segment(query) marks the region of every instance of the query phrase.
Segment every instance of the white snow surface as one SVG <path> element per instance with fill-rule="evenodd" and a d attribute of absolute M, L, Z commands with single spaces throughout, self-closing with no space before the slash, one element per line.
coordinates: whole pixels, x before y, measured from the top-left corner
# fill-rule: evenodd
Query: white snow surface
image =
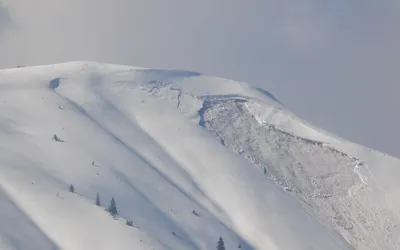
<path fill-rule="evenodd" d="M 399 249 L 399 189 L 397 178 L 400 166 L 399 160 L 341 139 L 314 127 L 292 114 L 268 92 L 255 89 L 247 84 L 185 71 L 173 71 L 141 68 L 92 62 L 71 62 L 60 64 L 0 70 L 0 249 L 146 249 L 165 250 L 215 249 L 218 238 L 222 236 L 228 249 L 266 249 L 270 250 Z M 114 218 L 105 211 L 112 196 L 116 200 L 118 215 Z M 94 205 L 97 191 L 100 195 L 101 206 Z M 70 184 L 75 186 L 75 194 L 67 191 Z M 127 220 L 133 221 L 133 226 L 126 225 Z M 61 141 L 52 140 L 55 134 Z"/>

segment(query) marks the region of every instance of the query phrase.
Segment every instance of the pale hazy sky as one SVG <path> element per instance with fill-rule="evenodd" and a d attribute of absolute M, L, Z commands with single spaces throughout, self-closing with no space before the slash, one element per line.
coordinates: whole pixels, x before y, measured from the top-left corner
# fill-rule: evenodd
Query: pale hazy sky
<path fill-rule="evenodd" d="M 400 157 L 400 121 L 399 112 L 400 100 L 397 96 L 400 92 L 400 0 L 334 0 L 330 1 L 308 0 L 100 0 L 0 0 L 0 47 L 0 68 L 13 67 L 18 64 L 34 65 L 77 60 L 91 60 L 148 67 L 192 70 L 248 82 L 267 89 L 298 115 L 327 130 L 354 141 Z"/>

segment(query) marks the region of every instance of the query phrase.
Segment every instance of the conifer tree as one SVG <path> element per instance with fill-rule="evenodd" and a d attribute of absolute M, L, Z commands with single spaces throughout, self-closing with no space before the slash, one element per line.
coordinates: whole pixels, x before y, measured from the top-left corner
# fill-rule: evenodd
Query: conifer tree
<path fill-rule="evenodd" d="M 96 200 L 96 205 L 99 206 L 101 205 L 99 193 L 97 191 Z"/>
<path fill-rule="evenodd" d="M 69 190 L 70 192 L 74 193 L 75 189 L 74 191 L 74 186 L 71 184 L 70 183 Z"/>
<path fill-rule="evenodd" d="M 222 237 L 220 237 L 217 244 L 217 248 L 215 249 L 220 250 L 225 250 L 225 245 L 223 240 Z"/>
<path fill-rule="evenodd" d="M 116 206 L 116 203 L 114 198 L 113 196 L 110 202 L 110 205 L 107 211 L 113 216 L 117 215 L 118 213 Z"/>

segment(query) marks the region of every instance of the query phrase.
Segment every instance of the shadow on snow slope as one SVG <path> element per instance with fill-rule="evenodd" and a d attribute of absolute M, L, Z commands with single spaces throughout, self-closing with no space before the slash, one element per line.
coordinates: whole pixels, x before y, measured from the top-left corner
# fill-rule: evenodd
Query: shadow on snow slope
<path fill-rule="evenodd" d="M 155 166 L 144 156 L 136 150 L 94 117 L 84 108 L 69 98 L 55 91 L 60 84 L 61 78 L 56 78 L 51 81 L 49 86 L 57 95 L 68 103 L 83 116 L 88 119 L 100 129 L 114 141 L 135 157 L 141 160 L 146 165 L 158 176 L 165 181 L 194 204 L 209 213 L 213 219 L 220 222 L 225 228 L 229 232 L 237 237 L 237 241 L 241 243 L 243 248 L 248 250 L 255 249 L 249 243 L 218 219 L 192 196 L 185 191 L 169 177 L 162 172 Z M 144 192 L 134 185 L 124 173 L 114 167 L 113 170 L 114 174 L 119 177 L 119 179 L 141 197 L 145 202 L 151 206 L 158 216 L 157 221 L 164 222 L 159 224 L 169 225 L 168 228 L 175 228 L 174 231 L 182 238 L 186 238 L 189 246 L 194 249 L 201 249 L 201 247 L 196 244 L 195 240 L 188 235 L 181 227 L 166 215 L 166 212 L 163 211 L 146 196 Z M 119 110 L 107 99 L 99 92 L 95 88 L 93 92 L 105 105 L 107 110 L 118 116 L 114 120 L 118 120 L 132 128 L 139 129 L 152 143 L 154 145 L 162 152 L 164 152 L 163 148 L 149 135 L 135 124 Z M 211 203 L 218 211 L 222 213 L 221 209 L 203 193 L 201 189 L 192 181 L 193 187 L 200 195 Z M 186 176 L 191 180 L 193 179 L 179 164 L 166 154 L 165 155 L 169 161 L 175 166 Z M 98 85 L 102 77 L 91 77 L 91 87 Z M 182 73 L 178 72 L 176 73 L 179 75 Z"/>
<path fill-rule="evenodd" d="M 41 231 L 29 217 L 11 200 L 1 186 L 0 187 L 0 236 L 0 248 L 5 247 L 7 250 L 9 246 L 12 249 L 21 249 L 44 250 L 56 250 L 60 249 L 45 233 Z M 2 237 L 5 237 L 5 242 L 1 242 Z"/>

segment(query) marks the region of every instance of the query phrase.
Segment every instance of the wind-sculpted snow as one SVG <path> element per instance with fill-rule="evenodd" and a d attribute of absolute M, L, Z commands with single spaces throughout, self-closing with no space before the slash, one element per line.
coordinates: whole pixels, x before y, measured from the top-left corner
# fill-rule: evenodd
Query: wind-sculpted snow
<path fill-rule="evenodd" d="M 360 249 L 396 249 L 396 231 L 389 226 L 397 224 L 397 217 L 390 208 L 382 209 L 385 201 L 378 183 L 369 172 L 369 162 L 340 149 L 321 139 L 295 134 L 265 120 L 267 116 L 255 114 L 264 108 L 273 107 L 275 115 L 285 110 L 280 103 L 269 95 L 246 84 L 191 72 L 148 69 L 88 62 L 74 62 L 62 64 L 4 70 L 0 71 L 0 205 L 0 249 L 149 249 L 162 250 L 215 249 L 218 238 L 223 237 L 228 249 L 240 249 L 297 250 L 320 250 L 353 249 L 340 234 Z M 118 215 L 114 218 L 105 211 L 112 196 L 116 200 Z M 99 193 L 101 206 L 95 206 L 96 193 Z M 249 103 L 258 103 L 259 109 L 251 109 Z M 74 185 L 75 193 L 67 191 L 70 184 Z M 268 177 L 262 172 L 265 165 Z M 373 200 L 383 203 L 372 204 Z"/>

